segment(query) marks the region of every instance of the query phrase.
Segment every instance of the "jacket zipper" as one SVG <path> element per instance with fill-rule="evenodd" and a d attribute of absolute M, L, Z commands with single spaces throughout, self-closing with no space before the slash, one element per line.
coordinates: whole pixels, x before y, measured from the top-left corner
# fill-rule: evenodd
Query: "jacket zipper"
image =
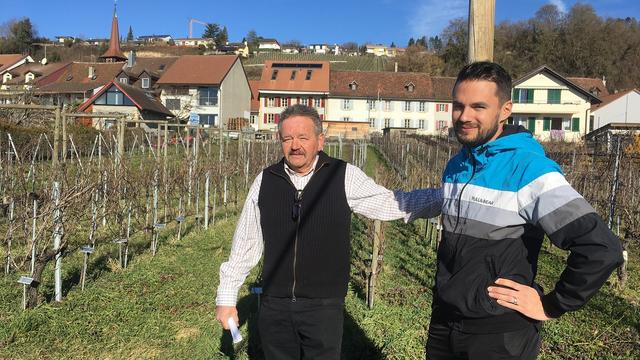
<path fill-rule="evenodd" d="M 475 175 L 476 171 L 476 161 L 472 154 L 470 150 L 469 151 L 469 157 L 471 158 L 472 162 L 472 172 L 471 176 L 468 181 L 464 184 L 458 196 L 457 206 L 456 221 L 453 231 L 454 235 L 457 229 L 460 217 L 461 205 L 461 201 L 462 195 L 465 189 L 470 182 L 471 182 Z"/>
<path fill-rule="evenodd" d="M 297 281 L 296 275 L 297 253 L 298 244 L 299 230 L 301 215 L 301 204 L 300 205 L 299 213 L 296 222 L 296 228 L 294 242 L 294 247 L 293 268 L 292 266 L 293 274 L 293 281 L 291 293 L 291 298 L 292 302 L 296 302 L 297 300 L 295 293 L 295 289 Z M 296 191 L 296 197 L 301 203 L 303 192 L 305 190 L 298 190 L 288 176 L 283 176 L 279 174 L 272 171 L 272 173 L 281 177 L 285 179 Z M 311 181 L 313 181 L 313 176 L 328 163 L 324 162 L 318 168 L 314 170 L 314 174 L 305 187 L 308 186 Z"/>

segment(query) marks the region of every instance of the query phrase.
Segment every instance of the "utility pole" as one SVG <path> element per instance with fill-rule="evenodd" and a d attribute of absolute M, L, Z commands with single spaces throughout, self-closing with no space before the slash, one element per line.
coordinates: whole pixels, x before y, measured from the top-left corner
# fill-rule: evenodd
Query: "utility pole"
<path fill-rule="evenodd" d="M 469 0 L 469 12 L 468 23 L 469 27 L 468 32 L 469 36 L 468 49 L 468 63 L 479 61 L 493 61 L 494 36 L 495 18 L 495 0 Z"/>

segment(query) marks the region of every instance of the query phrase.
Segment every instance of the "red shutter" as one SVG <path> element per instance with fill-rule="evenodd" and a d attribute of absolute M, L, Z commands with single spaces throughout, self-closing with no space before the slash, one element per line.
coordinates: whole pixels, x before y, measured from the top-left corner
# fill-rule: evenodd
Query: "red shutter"
<path fill-rule="evenodd" d="M 448 112 L 448 104 L 445 104 L 445 112 Z"/>
<path fill-rule="evenodd" d="M 267 124 L 267 115 L 265 112 L 264 117 L 264 124 Z"/>
<path fill-rule="evenodd" d="M 276 107 L 280 107 L 281 105 L 281 101 L 280 97 L 276 97 Z"/>
<path fill-rule="evenodd" d="M 300 104 L 301 100 L 301 98 L 299 97 L 297 97 L 297 104 Z"/>
<path fill-rule="evenodd" d="M 320 114 L 320 120 L 323 121 L 324 119 L 324 115 L 322 114 Z"/>
<path fill-rule="evenodd" d="M 308 101 L 308 105 L 309 107 L 313 107 L 313 98 L 311 97 L 309 97 Z"/>
<path fill-rule="evenodd" d="M 321 107 L 324 108 L 325 106 L 325 100 L 323 97 L 321 100 Z"/>
<path fill-rule="evenodd" d="M 275 124 L 278 124 L 280 116 L 280 114 L 275 114 Z"/>
<path fill-rule="evenodd" d="M 441 104 L 436 104 L 436 112 L 439 112 L 440 110 L 440 106 L 439 105 Z"/>
<path fill-rule="evenodd" d="M 290 97 L 286 98 L 288 99 L 287 105 L 289 106 L 293 105 L 292 100 L 292 98 Z"/>

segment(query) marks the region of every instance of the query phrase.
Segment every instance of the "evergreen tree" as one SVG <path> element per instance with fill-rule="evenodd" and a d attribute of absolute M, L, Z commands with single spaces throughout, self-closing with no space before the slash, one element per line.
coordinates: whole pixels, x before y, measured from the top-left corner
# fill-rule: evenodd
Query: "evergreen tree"
<path fill-rule="evenodd" d="M 126 38 L 127 42 L 132 42 L 134 39 L 133 30 L 132 32 L 132 27 L 130 26 L 128 31 L 127 36 Z"/>

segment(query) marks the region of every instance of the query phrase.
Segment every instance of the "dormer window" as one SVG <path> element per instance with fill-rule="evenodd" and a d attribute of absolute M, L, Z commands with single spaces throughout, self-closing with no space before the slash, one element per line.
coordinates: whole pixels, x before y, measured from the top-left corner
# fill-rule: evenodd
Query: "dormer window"
<path fill-rule="evenodd" d="M 148 89 L 150 86 L 150 79 L 145 77 L 141 79 L 141 87 L 144 89 Z"/>
<path fill-rule="evenodd" d="M 9 73 L 7 73 L 3 75 L 3 83 L 5 83 L 11 80 L 12 79 L 12 75 Z"/>
<path fill-rule="evenodd" d="M 410 83 L 406 85 L 405 86 L 406 91 L 411 92 L 413 92 L 415 89 L 415 85 L 412 83 Z"/>
<path fill-rule="evenodd" d="M 35 78 L 35 75 L 32 73 L 27 73 L 25 76 L 25 83 L 29 83 L 31 81 Z"/>
<path fill-rule="evenodd" d="M 271 80 L 276 80 L 278 74 L 278 70 L 273 70 L 271 78 Z"/>
<path fill-rule="evenodd" d="M 306 75 L 305 80 L 310 80 L 312 75 L 312 70 L 307 70 L 307 71 Z"/>
<path fill-rule="evenodd" d="M 120 83 L 124 84 L 128 84 L 128 78 L 125 77 L 121 77 L 119 80 Z"/>
<path fill-rule="evenodd" d="M 353 91 L 357 90 L 358 86 L 357 82 L 355 80 L 353 81 L 349 84 L 349 89 Z"/>

